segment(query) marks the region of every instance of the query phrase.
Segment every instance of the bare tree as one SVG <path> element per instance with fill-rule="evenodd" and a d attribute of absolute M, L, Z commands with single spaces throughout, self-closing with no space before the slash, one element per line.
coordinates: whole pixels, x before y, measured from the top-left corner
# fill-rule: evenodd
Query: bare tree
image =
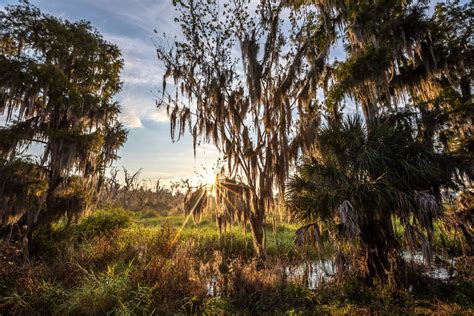
<path fill-rule="evenodd" d="M 156 194 L 158 201 L 161 202 L 161 198 L 165 189 L 165 186 L 161 184 L 161 178 L 155 180 L 154 187 L 154 191 Z"/>
<path fill-rule="evenodd" d="M 124 183 L 122 188 L 122 192 L 125 206 L 127 206 L 128 207 L 131 203 L 131 199 L 133 195 L 133 191 L 136 191 L 138 188 L 139 181 L 139 176 L 142 169 L 141 168 L 133 174 L 128 172 L 128 170 L 124 167 L 122 167 L 124 172 Z"/>
<path fill-rule="evenodd" d="M 106 196 L 106 200 L 115 200 L 118 196 L 120 189 L 121 186 L 118 180 L 118 175 L 119 169 L 115 167 L 112 167 L 109 172 L 110 176 L 108 178 L 106 182 L 106 186 L 105 190 Z"/>
<path fill-rule="evenodd" d="M 148 179 L 139 180 L 141 169 L 134 173 L 129 172 L 126 168 L 122 167 L 124 171 L 122 183 L 119 179 L 119 168 L 113 167 L 109 170 L 109 175 L 105 180 L 105 184 L 101 192 L 99 203 L 99 207 L 112 206 L 121 207 L 132 211 L 148 209 L 155 210 L 170 210 L 179 208 L 184 198 L 183 194 L 174 188 L 173 182 L 168 189 L 161 179 L 156 180 Z"/>

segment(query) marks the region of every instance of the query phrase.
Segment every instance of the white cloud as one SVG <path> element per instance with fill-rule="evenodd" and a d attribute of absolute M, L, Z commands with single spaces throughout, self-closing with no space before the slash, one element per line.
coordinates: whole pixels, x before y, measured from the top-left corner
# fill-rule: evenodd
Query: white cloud
<path fill-rule="evenodd" d="M 161 108 L 159 109 L 155 109 L 146 117 L 149 119 L 158 122 L 169 122 L 169 118 L 167 114 L 165 109 Z"/>
<path fill-rule="evenodd" d="M 140 39 L 128 37 L 129 36 L 110 34 L 107 33 L 103 35 L 107 40 L 117 45 L 120 49 L 124 58 L 124 68 L 122 72 L 122 79 L 126 87 L 127 86 L 139 85 L 152 87 L 157 85 L 161 79 L 163 71 L 156 57 L 156 50 L 151 38 L 144 38 Z"/>
<path fill-rule="evenodd" d="M 128 128 L 132 128 L 130 129 L 137 128 L 143 128 L 143 125 L 139 117 L 135 113 L 128 111 L 120 115 L 119 120 Z"/>
<path fill-rule="evenodd" d="M 169 123 L 169 118 L 164 108 L 156 108 L 154 99 L 151 93 L 148 95 L 144 95 L 131 89 L 127 89 L 127 91 L 119 98 L 122 109 L 122 113 L 119 119 L 123 123 L 129 128 L 141 128 L 146 127 L 143 123 L 144 120 L 160 123 Z"/>
<path fill-rule="evenodd" d="M 119 119 L 129 128 L 143 128 L 142 120 L 149 120 L 157 122 L 169 122 L 168 117 L 164 109 L 157 109 L 155 103 L 156 99 L 153 93 L 156 93 L 161 82 L 163 72 L 156 57 L 155 48 L 151 38 L 134 38 L 124 35 L 109 34 L 107 33 L 103 35 L 107 40 L 118 45 L 122 52 L 124 59 L 124 68 L 122 72 L 121 78 L 124 83 L 124 87 L 122 92 L 118 97 L 121 104 L 123 113 Z"/>
<path fill-rule="evenodd" d="M 175 13 L 174 8 L 171 1 L 165 0 L 85 0 L 89 6 L 105 11 L 109 14 L 121 17 L 124 21 L 137 27 L 149 35 L 153 34 L 153 30 L 159 27 L 158 32 L 168 32 L 176 28 L 173 21 Z"/>

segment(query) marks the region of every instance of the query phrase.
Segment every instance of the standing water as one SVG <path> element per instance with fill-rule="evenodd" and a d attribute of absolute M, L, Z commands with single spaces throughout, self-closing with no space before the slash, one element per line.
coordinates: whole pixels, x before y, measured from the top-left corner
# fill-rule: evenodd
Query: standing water
<path fill-rule="evenodd" d="M 315 290 L 322 284 L 330 281 L 336 275 L 336 267 L 334 261 L 330 259 L 321 259 L 286 266 L 284 270 L 286 280 L 291 283 L 303 283 L 311 290 Z M 431 278 L 445 282 L 456 276 L 457 272 L 454 268 L 456 260 L 445 258 L 439 255 L 435 255 L 438 263 L 434 263 L 422 273 Z M 412 252 L 402 251 L 401 256 L 406 263 L 418 266 L 425 266 L 426 260 L 421 252 Z M 207 286 L 207 294 L 210 296 L 220 296 L 221 292 L 219 286 L 219 280 L 220 276 L 216 274 L 211 274 L 208 279 Z"/>

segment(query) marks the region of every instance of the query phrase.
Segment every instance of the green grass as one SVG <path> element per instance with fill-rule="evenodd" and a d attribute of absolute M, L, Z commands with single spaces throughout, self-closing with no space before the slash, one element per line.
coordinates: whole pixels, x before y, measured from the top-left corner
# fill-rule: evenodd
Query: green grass
<path fill-rule="evenodd" d="M 191 239 L 203 242 L 211 242 L 216 246 L 220 244 L 222 251 L 234 245 L 240 246 L 245 246 L 244 230 L 242 226 L 237 224 L 231 227 L 227 227 L 227 230 L 222 232 L 222 237 L 218 234 L 215 217 L 211 216 L 204 218 L 198 223 L 194 223 L 191 217 L 183 227 L 187 217 L 183 215 L 170 215 L 164 216 L 148 218 L 140 218 L 137 222 L 138 224 L 151 229 L 158 229 L 162 227 L 169 227 L 175 229 L 178 233 L 179 238 L 183 240 Z M 295 248 L 293 241 L 294 233 L 300 227 L 296 224 L 281 223 L 277 225 L 275 232 L 270 224 L 266 224 L 266 233 L 267 251 L 269 255 L 285 255 L 289 257 L 297 256 L 301 251 Z M 249 225 L 247 225 L 246 233 L 248 246 L 247 250 L 250 254 L 252 250 L 252 238 Z M 308 249 L 304 249 L 305 254 L 314 254 Z"/>
<path fill-rule="evenodd" d="M 184 215 L 168 212 L 131 212 L 118 209 L 105 209 L 94 213 L 69 226 L 64 222 L 60 222 L 35 236 L 33 245 L 36 249 L 29 262 L 22 262 L 21 252 L 2 252 L 0 257 L 13 261 L 16 265 L 0 264 L 0 314 L 31 315 L 91 315 L 118 314 L 123 315 L 184 314 L 222 315 L 235 314 L 286 314 L 291 315 L 314 314 L 395 314 L 418 313 L 473 314 L 473 283 L 467 279 L 464 283 L 448 285 L 437 284 L 437 289 L 426 290 L 413 278 L 416 290 L 412 294 L 404 290 L 394 297 L 383 289 L 366 288 L 350 275 L 341 283 L 327 284 L 319 291 L 310 291 L 302 281 L 286 281 L 280 277 L 286 266 L 317 256 L 308 249 L 297 249 L 293 243 L 293 237 L 298 225 L 284 223 L 277 225 L 275 234 L 271 225 L 266 226 L 268 260 L 266 265 L 260 267 L 257 261 L 253 260 L 251 231 L 247 229 L 247 250 L 245 246 L 242 226 L 235 226 L 219 237 L 214 219 L 211 215 L 195 225 L 191 218 L 186 224 Z M 219 297 L 208 297 L 206 285 L 210 276 L 216 273 L 226 282 L 225 293 Z"/>

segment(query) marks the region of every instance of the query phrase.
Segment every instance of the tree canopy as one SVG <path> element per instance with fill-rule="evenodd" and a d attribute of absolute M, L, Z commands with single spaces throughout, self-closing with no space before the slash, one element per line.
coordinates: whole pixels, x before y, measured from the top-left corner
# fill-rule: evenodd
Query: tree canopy
<path fill-rule="evenodd" d="M 362 267 L 371 280 L 375 274 L 384 281 L 398 270 L 400 244 L 396 240 L 393 226 L 396 218 L 404 228 L 406 244 L 412 249 L 421 246 L 429 262 L 433 233 L 433 220 L 444 214 L 441 191 L 468 186 L 472 179 L 473 102 L 472 95 L 472 20 L 474 16 L 474 4 L 459 5 L 459 1 L 437 4 L 431 17 L 426 1 L 293 1 L 293 5 L 314 7 L 324 21 L 325 31 L 342 41 L 346 58 L 327 66 L 329 80 L 326 84 L 324 105 L 329 111 L 340 108 L 349 100 L 362 109 L 365 125 L 360 118 L 343 120 L 339 118 L 329 122 L 314 139 L 314 150 L 306 153 L 296 175 L 290 183 L 289 204 L 307 224 L 298 233 L 298 240 L 304 240 L 308 232 L 314 232 L 314 237 L 319 240 L 321 224 L 328 230 L 339 251 L 346 252 L 352 248 L 351 267 Z M 464 234 L 472 240 L 472 229 L 466 229 Z"/>
<path fill-rule="evenodd" d="M 260 256 L 264 257 L 265 239 L 263 224 L 266 212 L 273 207 L 275 194 L 278 189 L 282 192 L 289 172 L 290 165 L 304 148 L 320 117 L 312 97 L 316 92 L 318 79 L 327 58 L 325 46 L 331 42 L 323 40 L 324 34 L 321 23 L 312 11 L 303 10 L 292 12 L 285 10 L 284 2 L 263 1 L 256 7 L 256 15 L 251 12 L 248 1 L 242 0 L 225 2 L 220 6 L 215 0 L 205 1 L 182 0 L 173 2 L 179 14 L 176 22 L 180 25 L 183 39 L 174 41 L 170 46 L 163 45 L 158 47 L 158 57 L 165 65 L 163 95 L 159 103 L 167 108 L 171 121 L 172 139 L 177 139 L 188 130 L 192 134 L 195 148 L 201 141 L 214 143 L 223 154 L 228 164 L 223 176 L 239 182 L 244 190 L 249 190 L 250 196 L 246 200 L 255 248 Z M 299 124 L 298 116 L 315 124 Z M 173 79 L 173 92 L 166 84 L 169 77 Z M 312 44 L 317 38 L 325 49 Z M 297 133 L 295 127 L 298 123 L 301 127 Z"/>
<path fill-rule="evenodd" d="M 117 119 L 120 108 L 113 98 L 121 89 L 120 73 L 123 63 L 120 50 L 114 45 L 109 43 L 86 21 L 72 22 L 45 14 L 27 2 L 8 7 L 0 14 L 0 109 L 6 124 L 0 128 L 0 209 L 2 229 L 16 224 L 25 225 L 28 232 L 39 225 L 48 223 L 66 214 L 71 217 L 77 216 L 93 204 L 95 194 L 101 186 L 104 170 L 117 156 L 117 150 L 125 143 L 127 132 Z"/>

